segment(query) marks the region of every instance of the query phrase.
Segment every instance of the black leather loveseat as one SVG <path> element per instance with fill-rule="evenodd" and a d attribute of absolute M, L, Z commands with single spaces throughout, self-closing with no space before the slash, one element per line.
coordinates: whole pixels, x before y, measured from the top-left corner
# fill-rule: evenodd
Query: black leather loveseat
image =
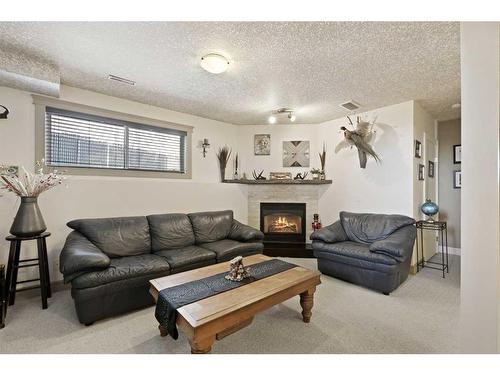
<path fill-rule="evenodd" d="M 314 256 L 318 259 L 318 268 L 322 273 L 357 284 L 388 294 L 398 287 L 408 277 L 416 233 L 415 220 L 407 216 L 340 212 L 340 220 L 311 234 Z"/>
<path fill-rule="evenodd" d="M 130 217 L 74 220 L 66 224 L 75 231 L 69 234 L 60 256 L 60 270 L 64 277 L 65 282 L 71 282 L 71 291 L 79 321 L 87 325 L 101 319 L 153 304 L 153 300 L 149 293 L 149 280 L 159 277 L 229 260 L 238 255 L 245 256 L 262 252 L 263 248 L 262 240 L 264 236 L 262 232 L 233 220 L 233 211 L 221 211 L 186 214 L 172 214 L 152 215 L 145 217 Z"/>

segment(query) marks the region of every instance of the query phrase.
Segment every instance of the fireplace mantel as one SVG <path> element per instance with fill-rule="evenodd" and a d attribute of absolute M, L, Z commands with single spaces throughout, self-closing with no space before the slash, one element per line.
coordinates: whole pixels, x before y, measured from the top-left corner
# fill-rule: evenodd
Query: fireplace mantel
<path fill-rule="evenodd" d="M 279 185 L 319 185 L 332 184 L 332 180 L 300 180 L 286 179 L 278 180 L 280 179 L 257 180 L 252 180 L 248 179 L 246 180 L 224 180 L 224 183 L 246 184 L 249 185 L 274 185 L 272 184 Z"/>

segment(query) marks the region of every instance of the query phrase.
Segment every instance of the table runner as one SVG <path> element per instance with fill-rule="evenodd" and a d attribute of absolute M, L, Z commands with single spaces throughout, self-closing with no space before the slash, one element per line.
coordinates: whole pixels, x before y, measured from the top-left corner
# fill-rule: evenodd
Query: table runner
<path fill-rule="evenodd" d="M 164 289 L 159 292 L 158 299 L 155 312 L 155 316 L 161 326 L 165 327 L 173 339 L 177 340 L 178 334 L 176 325 L 177 311 L 181 307 L 189 304 L 212 296 L 253 282 L 298 266 L 293 264 L 276 259 L 253 264 L 249 268 L 250 277 L 238 282 L 224 279 L 228 272 L 225 272 L 201 279 Z"/>

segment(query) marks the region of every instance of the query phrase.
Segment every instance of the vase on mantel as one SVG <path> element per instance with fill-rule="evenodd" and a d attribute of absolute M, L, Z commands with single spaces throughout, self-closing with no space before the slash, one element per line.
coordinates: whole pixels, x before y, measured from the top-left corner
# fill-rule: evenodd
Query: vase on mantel
<path fill-rule="evenodd" d="M 31 237 L 36 236 L 44 232 L 47 228 L 37 202 L 38 197 L 21 197 L 21 202 L 18 210 L 10 230 L 10 234 L 20 237 Z"/>
<path fill-rule="evenodd" d="M 220 167 L 220 174 L 221 182 L 224 182 L 225 180 L 225 167 Z"/>

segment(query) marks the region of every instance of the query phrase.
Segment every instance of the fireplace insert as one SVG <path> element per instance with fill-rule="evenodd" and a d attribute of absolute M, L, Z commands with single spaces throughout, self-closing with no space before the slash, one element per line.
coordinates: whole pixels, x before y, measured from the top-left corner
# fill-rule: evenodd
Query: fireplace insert
<path fill-rule="evenodd" d="M 305 243 L 306 229 L 306 207 L 305 203 L 260 203 L 260 230 L 265 234 L 264 242 L 283 243 Z"/>

